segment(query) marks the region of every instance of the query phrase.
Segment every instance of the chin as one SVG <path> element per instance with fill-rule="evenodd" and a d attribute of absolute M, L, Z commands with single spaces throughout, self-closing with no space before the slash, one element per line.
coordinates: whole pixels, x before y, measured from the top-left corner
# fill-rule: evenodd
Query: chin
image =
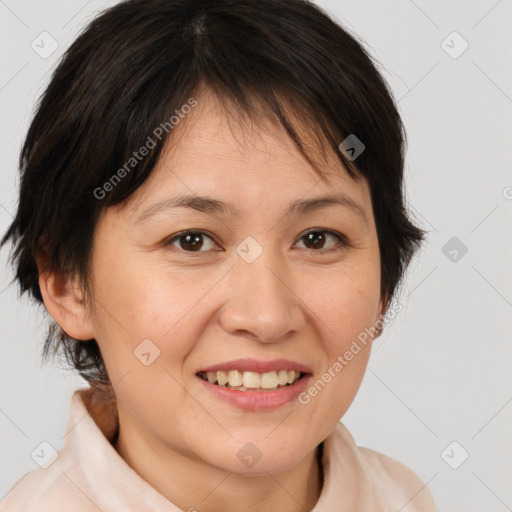
<path fill-rule="evenodd" d="M 246 436 L 244 441 L 231 440 L 228 446 L 222 449 L 219 454 L 209 454 L 207 462 L 228 471 L 245 476 L 268 476 L 268 473 L 277 474 L 290 469 L 298 464 L 307 454 L 307 452 L 301 453 L 305 448 L 304 443 L 298 440 L 296 444 L 288 444 L 283 447 L 284 441 L 276 436 L 272 442 L 265 438 L 265 435 L 261 436 L 261 442 L 250 442 Z"/>

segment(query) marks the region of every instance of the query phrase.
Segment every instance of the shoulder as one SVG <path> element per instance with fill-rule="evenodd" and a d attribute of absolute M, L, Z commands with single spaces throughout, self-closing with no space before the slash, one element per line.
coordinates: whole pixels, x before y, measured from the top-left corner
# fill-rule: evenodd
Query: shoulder
<path fill-rule="evenodd" d="M 57 452 L 57 456 L 48 466 L 35 469 L 26 473 L 16 481 L 0 503 L 0 512 L 54 512 L 58 510 L 63 510 L 87 512 L 98 509 L 86 497 L 81 490 L 84 483 L 82 469 L 75 453 L 69 443 L 65 443 L 63 447 Z M 68 505 L 72 503 L 72 508 Z"/>
<path fill-rule="evenodd" d="M 341 422 L 337 430 L 339 435 L 350 447 L 361 475 L 361 479 L 365 481 L 365 486 L 375 497 L 379 497 L 382 503 L 388 503 L 393 507 L 397 507 L 403 512 L 439 512 L 426 484 L 409 467 L 393 458 L 369 448 L 358 446 L 350 433 Z"/>
<path fill-rule="evenodd" d="M 437 509 L 426 483 L 421 480 L 416 473 L 404 464 L 382 453 L 363 447 L 358 447 L 361 456 L 372 468 L 375 474 L 379 474 L 387 480 L 394 486 L 398 487 L 408 500 L 407 505 L 404 502 L 403 512 L 415 511 L 428 512 L 437 512 Z"/>
<path fill-rule="evenodd" d="M 76 468 L 70 465 L 63 455 L 47 469 L 39 468 L 31 471 L 18 478 L 0 504 L 0 512 L 53 512 L 65 508 L 73 502 L 73 510 L 90 511 L 92 505 L 79 490 L 74 482 L 79 481 L 79 473 Z"/>
<path fill-rule="evenodd" d="M 115 452 L 110 444 L 110 438 L 116 427 L 117 416 L 111 413 L 111 404 L 101 400 L 102 396 L 98 396 L 89 388 L 76 390 L 71 399 L 70 413 L 66 427 L 65 441 L 54 459 L 46 465 L 28 472 L 16 481 L 0 503 L 0 511 L 5 512 L 54 512 L 58 510 L 70 510 L 84 512 L 92 511 L 97 512 L 98 508 L 90 498 L 97 496 L 97 484 L 102 481 L 98 471 L 98 464 L 103 464 L 103 474 L 109 474 L 111 468 L 110 463 L 115 460 Z M 91 474 L 96 479 L 91 482 Z M 94 416 L 89 412 L 94 409 Z"/>

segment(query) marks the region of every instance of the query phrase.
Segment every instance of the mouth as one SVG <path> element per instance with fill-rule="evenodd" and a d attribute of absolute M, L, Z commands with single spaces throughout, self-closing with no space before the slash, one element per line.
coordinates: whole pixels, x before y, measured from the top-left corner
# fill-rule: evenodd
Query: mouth
<path fill-rule="evenodd" d="M 297 402 L 297 398 L 313 377 L 313 373 L 310 368 L 296 361 L 282 359 L 267 361 L 246 358 L 232 360 L 201 368 L 196 374 L 196 378 L 213 400 L 223 402 L 245 411 L 254 412 L 271 411 L 281 407 L 293 407 Z"/>
<path fill-rule="evenodd" d="M 270 392 L 282 390 L 293 385 L 305 377 L 307 374 L 299 369 L 293 370 L 280 369 L 261 373 L 253 371 L 230 370 L 205 371 L 201 371 L 196 374 L 199 378 L 216 386 L 242 392 Z"/>
<path fill-rule="evenodd" d="M 313 377 L 311 370 L 303 365 L 292 361 L 280 360 L 269 362 L 245 359 L 240 359 L 204 368 L 196 374 L 196 378 L 213 400 L 220 401 L 247 412 L 269 412 L 281 407 L 294 407 L 298 403 L 297 398 L 306 387 Z"/>

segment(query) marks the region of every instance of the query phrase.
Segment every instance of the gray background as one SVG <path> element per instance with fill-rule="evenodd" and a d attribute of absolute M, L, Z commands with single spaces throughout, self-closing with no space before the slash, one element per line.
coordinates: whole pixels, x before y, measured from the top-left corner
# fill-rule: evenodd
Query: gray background
<path fill-rule="evenodd" d="M 442 511 L 512 511 L 512 342 L 512 236 L 510 231 L 512 207 L 512 0 L 364 1 L 325 0 L 316 2 L 331 11 L 346 28 L 363 38 L 393 90 L 406 125 L 409 141 L 407 161 L 407 198 L 418 223 L 430 232 L 427 243 L 412 265 L 400 301 L 405 306 L 375 345 L 366 378 L 355 401 L 343 420 L 359 443 L 399 459 L 414 470 L 428 486 Z M 45 313 L 31 304 L 26 296 L 20 300 L 15 286 L 8 286 L 13 274 L 5 269 L 9 248 L 0 251 L 0 327 L 1 331 L 0 384 L 0 499 L 22 474 L 37 467 L 30 454 L 43 440 L 60 449 L 72 391 L 85 382 L 56 364 L 42 366 L 38 358 L 45 331 Z M 18 183 L 17 161 L 20 145 L 28 127 L 35 101 L 44 89 L 60 56 L 76 36 L 80 28 L 102 9 L 116 3 L 103 0 L 55 0 L 49 3 L 33 0 L 0 0 L 0 110 L 1 114 L 0 231 L 4 233 L 15 210 Z M 42 48 L 40 33 L 47 31 L 58 43 L 58 49 L 44 59 L 31 48 L 32 40 Z M 44 51 L 51 50 L 50 40 L 45 38 Z M 470 457 L 456 469 L 461 462 L 466 450 Z M 468 49 L 460 54 L 466 40 Z"/>

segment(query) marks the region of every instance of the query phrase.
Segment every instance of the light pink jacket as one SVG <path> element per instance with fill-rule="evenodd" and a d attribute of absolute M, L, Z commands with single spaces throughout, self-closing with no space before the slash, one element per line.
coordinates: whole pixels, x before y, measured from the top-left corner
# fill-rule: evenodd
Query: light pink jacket
<path fill-rule="evenodd" d="M 51 448 L 43 445 L 38 453 L 42 467 L 27 473 L 17 481 L 0 505 L 0 512 L 181 512 L 176 506 L 158 492 L 135 472 L 116 451 L 111 442 L 117 427 L 117 415 L 109 404 L 99 404 L 90 389 L 83 389 L 75 392 L 71 400 L 71 411 L 66 428 L 66 441 L 55 460 L 51 462 Z M 438 512 L 429 492 L 424 484 L 410 469 L 393 459 L 370 449 L 358 447 L 343 423 L 339 423 L 334 431 L 324 442 L 323 459 L 324 483 L 319 500 L 312 512 L 422 512 Z"/>

